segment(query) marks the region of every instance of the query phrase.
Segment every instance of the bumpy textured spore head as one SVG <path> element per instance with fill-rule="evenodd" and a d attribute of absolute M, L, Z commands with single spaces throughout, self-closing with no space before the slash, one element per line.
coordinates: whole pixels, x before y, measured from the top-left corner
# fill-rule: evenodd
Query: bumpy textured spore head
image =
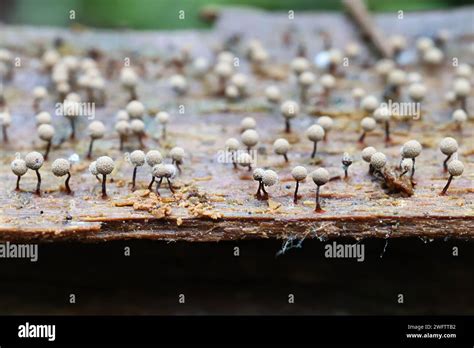
<path fill-rule="evenodd" d="M 311 173 L 311 177 L 312 177 L 314 183 L 318 186 L 320 186 L 326 184 L 329 180 L 329 172 L 324 168 L 318 168 Z"/>
<path fill-rule="evenodd" d="M 10 126 L 12 121 L 10 113 L 7 111 L 3 111 L 5 112 L 0 112 L 0 125 L 4 127 L 8 127 Z"/>
<path fill-rule="evenodd" d="M 272 170 L 265 170 L 262 177 L 262 181 L 265 186 L 272 186 L 278 182 L 278 176 L 276 172 Z"/>
<path fill-rule="evenodd" d="M 371 157 L 370 164 L 371 162 L 372 167 L 378 170 L 382 169 L 386 164 L 387 160 L 385 155 L 384 154 L 380 152 L 375 152 Z"/>
<path fill-rule="evenodd" d="M 255 146 L 258 142 L 259 141 L 259 137 L 258 133 L 254 130 L 252 129 L 248 129 L 242 133 L 241 137 L 243 144 L 247 146 L 247 147 L 251 147 Z"/>
<path fill-rule="evenodd" d="M 307 176 L 307 170 L 305 167 L 301 166 L 297 166 L 292 169 L 291 173 L 293 177 L 296 181 L 300 181 L 304 180 Z"/>
<path fill-rule="evenodd" d="M 98 170 L 97 172 L 96 161 L 94 161 L 90 163 L 89 168 L 90 173 L 95 176 L 99 174 Z"/>
<path fill-rule="evenodd" d="M 237 87 L 240 90 L 244 89 L 247 85 L 248 83 L 248 79 L 246 75 L 241 73 L 237 73 L 233 75 L 231 79 L 231 83 Z"/>
<path fill-rule="evenodd" d="M 38 86 L 33 89 L 33 95 L 35 99 L 41 99 L 39 100 L 46 98 L 48 93 L 46 88 L 42 86 Z"/>
<path fill-rule="evenodd" d="M 119 110 L 116 115 L 116 121 L 127 121 L 131 118 L 130 117 L 126 110 Z"/>
<path fill-rule="evenodd" d="M 136 134 L 143 134 L 145 130 L 145 125 L 143 121 L 139 119 L 133 119 L 130 124 L 132 132 Z"/>
<path fill-rule="evenodd" d="M 373 147 L 367 147 L 362 150 L 362 158 L 365 162 L 370 163 L 372 155 L 376 153 L 378 151 Z"/>
<path fill-rule="evenodd" d="M 452 117 L 455 122 L 461 124 L 467 121 L 467 116 L 466 112 L 462 109 L 458 109 L 453 112 Z"/>
<path fill-rule="evenodd" d="M 363 88 L 357 87 L 353 89 L 351 94 L 353 98 L 361 99 L 362 98 L 366 95 L 366 91 Z"/>
<path fill-rule="evenodd" d="M 410 159 L 406 158 L 404 159 L 403 159 L 401 163 L 401 167 L 403 171 L 407 171 L 407 172 L 412 170 L 413 165 L 413 161 Z"/>
<path fill-rule="evenodd" d="M 370 132 L 374 130 L 376 127 L 376 122 L 374 118 L 370 117 L 364 117 L 361 121 L 361 125 L 362 129 L 366 132 Z"/>
<path fill-rule="evenodd" d="M 98 173 L 105 175 L 111 174 L 113 170 L 115 165 L 113 159 L 108 156 L 100 156 L 96 161 L 96 166 Z"/>
<path fill-rule="evenodd" d="M 177 74 L 172 76 L 171 77 L 169 81 L 172 88 L 175 92 L 176 93 L 180 95 L 186 93 L 188 86 L 186 78 L 183 75 Z"/>
<path fill-rule="evenodd" d="M 280 101 L 281 99 L 281 93 L 278 87 L 273 85 L 269 86 L 265 89 L 265 95 L 268 101 L 272 103 L 276 103 Z"/>
<path fill-rule="evenodd" d="M 302 57 L 297 57 L 291 61 L 291 69 L 298 75 L 309 69 L 310 65 L 309 61 L 306 58 Z"/>
<path fill-rule="evenodd" d="M 334 88 L 336 83 L 336 81 L 333 75 L 329 74 L 325 74 L 320 78 L 320 82 L 324 89 L 329 90 Z"/>
<path fill-rule="evenodd" d="M 161 163 L 156 165 L 152 168 L 152 172 L 155 177 L 160 178 L 171 178 L 175 176 L 176 172 L 176 168 L 174 165 Z"/>
<path fill-rule="evenodd" d="M 464 170 L 464 166 L 462 162 L 458 160 L 452 160 L 448 165 L 448 172 L 453 176 L 461 176 Z"/>
<path fill-rule="evenodd" d="M 397 69 L 395 69 L 391 71 L 388 76 L 388 83 L 391 85 L 395 86 L 399 86 L 403 85 L 406 81 L 406 74 L 403 70 Z"/>
<path fill-rule="evenodd" d="M 471 90 L 471 86 L 470 81 L 464 78 L 457 78 L 454 82 L 453 89 L 456 96 L 459 97 L 463 98 L 468 96 Z"/>
<path fill-rule="evenodd" d="M 127 112 L 131 118 L 140 118 L 144 115 L 145 111 L 145 109 L 144 105 L 140 102 L 136 100 L 133 100 L 127 104 L 126 109 Z"/>
<path fill-rule="evenodd" d="M 256 122 L 254 118 L 250 117 L 245 117 L 241 122 L 241 128 L 244 130 L 251 129 L 255 129 L 256 127 Z"/>
<path fill-rule="evenodd" d="M 165 112 L 166 111 L 162 111 L 157 113 L 156 118 L 161 124 L 167 124 L 169 121 L 170 116 L 169 113 Z"/>
<path fill-rule="evenodd" d="M 281 112 L 284 117 L 290 119 L 295 117 L 299 114 L 300 110 L 299 104 L 294 101 L 288 100 L 281 104 Z"/>
<path fill-rule="evenodd" d="M 414 140 L 410 140 L 403 145 L 402 150 L 402 157 L 405 158 L 414 158 L 418 156 L 421 152 L 422 151 L 422 147 L 420 143 L 418 141 Z"/>
<path fill-rule="evenodd" d="M 332 118 L 328 116 L 322 116 L 318 118 L 318 124 L 327 132 L 332 129 L 334 123 Z"/>
<path fill-rule="evenodd" d="M 315 83 L 316 78 L 315 76 L 312 72 L 308 71 L 304 71 L 299 77 L 298 81 L 300 85 L 304 87 L 308 87 Z"/>
<path fill-rule="evenodd" d="M 290 146 L 289 142 L 285 139 L 284 138 L 280 138 L 276 140 L 275 141 L 273 145 L 275 153 L 279 155 L 283 155 L 287 154 L 288 150 L 289 150 Z"/>
<path fill-rule="evenodd" d="M 169 154 L 172 159 L 178 162 L 180 162 L 184 159 L 185 155 L 185 152 L 183 148 L 179 147 L 175 147 L 171 149 Z"/>
<path fill-rule="evenodd" d="M 50 113 L 44 111 L 39 113 L 36 116 L 36 120 L 38 125 L 45 124 L 51 124 L 52 119 Z"/>
<path fill-rule="evenodd" d="M 163 159 L 161 152 L 157 150 L 151 150 L 149 151 L 148 151 L 145 158 L 146 162 L 150 167 L 154 167 L 156 165 L 161 163 Z"/>
<path fill-rule="evenodd" d="M 472 73 L 472 69 L 470 65 L 465 63 L 463 63 L 458 66 L 455 72 L 456 76 L 468 79 L 471 77 Z"/>
<path fill-rule="evenodd" d="M 315 142 L 323 140 L 325 133 L 324 129 L 319 125 L 313 125 L 309 127 L 306 132 L 307 138 L 311 141 Z"/>
<path fill-rule="evenodd" d="M 446 137 L 442 139 L 440 143 L 440 151 L 444 154 L 448 156 L 453 154 L 454 153 L 458 150 L 458 144 L 456 140 L 454 138 L 450 137 Z"/>
<path fill-rule="evenodd" d="M 23 175 L 27 172 L 28 168 L 25 161 L 22 159 L 16 159 L 11 162 L 11 169 L 14 174 L 18 176 L 22 176 Z"/>
<path fill-rule="evenodd" d="M 264 172 L 265 172 L 264 169 L 260 168 L 256 168 L 253 172 L 253 179 L 257 181 L 262 180 Z"/>
<path fill-rule="evenodd" d="M 52 171 L 54 175 L 60 177 L 66 175 L 70 170 L 70 163 L 68 160 L 61 158 L 55 160 L 52 164 Z"/>
<path fill-rule="evenodd" d="M 238 150 L 239 146 L 240 145 L 238 140 L 234 138 L 229 138 L 225 143 L 225 147 L 227 151 L 233 152 Z"/>
<path fill-rule="evenodd" d="M 420 83 L 414 83 L 410 85 L 408 91 L 409 95 L 413 100 L 418 101 L 423 100 L 426 95 L 427 90 L 424 84 Z"/>
<path fill-rule="evenodd" d="M 130 162 L 135 166 L 143 166 L 145 162 L 145 154 L 143 151 L 139 150 L 134 150 L 130 155 Z"/>
<path fill-rule="evenodd" d="M 121 120 L 117 122 L 115 126 L 116 131 L 121 135 L 127 135 L 130 131 L 130 124 L 128 121 L 124 120 Z"/>
<path fill-rule="evenodd" d="M 392 114 L 391 110 L 387 107 L 379 107 L 373 112 L 373 116 L 376 121 L 381 122 L 385 122 L 389 121 L 392 115 Z"/>
<path fill-rule="evenodd" d="M 367 112 L 374 112 L 377 108 L 379 105 L 379 103 L 376 97 L 371 95 L 367 95 L 369 96 L 364 97 L 361 102 L 361 108 Z"/>
<path fill-rule="evenodd" d="M 40 138 L 41 139 L 45 141 L 51 141 L 55 133 L 55 130 L 53 126 L 49 124 L 41 124 L 38 128 L 38 134 Z"/>
<path fill-rule="evenodd" d="M 94 139 L 99 139 L 103 137 L 105 133 L 105 128 L 104 124 L 100 121 L 94 121 L 90 123 L 88 127 L 88 132 L 91 138 Z"/>
<path fill-rule="evenodd" d="M 26 166 L 30 169 L 35 170 L 37 170 L 41 168 L 44 162 L 44 159 L 42 154 L 34 151 L 27 154 L 25 157 Z"/>
<path fill-rule="evenodd" d="M 129 67 L 123 67 L 120 73 L 120 80 L 122 84 L 126 87 L 135 87 L 138 81 L 138 77 L 137 75 L 133 69 Z"/>

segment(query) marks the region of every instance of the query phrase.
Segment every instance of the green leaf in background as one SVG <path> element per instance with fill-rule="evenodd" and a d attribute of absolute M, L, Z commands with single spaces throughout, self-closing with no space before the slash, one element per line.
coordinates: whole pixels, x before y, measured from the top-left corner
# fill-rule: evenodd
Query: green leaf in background
<path fill-rule="evenodd" d="M 201 8 L 212 6 L 216 7 L 237 6 L 255 7 L 267 10 L 276 11 L 300 10 L 309 11 L 337 11 L 342 9 L 341 2 L 336 0 L 1 0 L 0 20 L 10 23 L 35 25 L 68 26 L 75 23 L 96 27 L 147 29 L 166 29 L 205 28 L 210 26 L 198 18 Z M 473 4 L 473 0 L 367 0 L 368 7 L 374 11 L 384 11 L 441 9 L 456 6 Z M 69 18 L 69 10 L 75 10 L 76 18 L 73 23 Z M 185 10 L 185 20 L 178 20 L 179 10 Z"/>

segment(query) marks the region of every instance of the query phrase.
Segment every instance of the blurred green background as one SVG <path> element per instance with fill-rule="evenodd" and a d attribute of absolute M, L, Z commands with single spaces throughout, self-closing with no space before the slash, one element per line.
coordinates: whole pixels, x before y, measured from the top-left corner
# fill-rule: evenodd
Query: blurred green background
<path fill-rule="evenodd" d="M 201 19 L 200 14 L 203 8 L 212 8 L 217 9 L 228 6 L 248 6 L 275 11 L 301 10 L 310 11 L 324 10 L 337 11 L 343 9 L 339 0 L 0 0 L 0 21 L 9 23 L 37 25 L 66 26 L 73 24 L 82 24 L 87 26 L 117 28 L 154 29 L 206 28 L 212 25 Z M 444 9 L 449 7 L 474 4 L 474 0 L 367 0 L 368 7 L 374 11 L 393 11 L 402 10 L 406 11 L 434 9 Z M 185 20 L 177 20 L 179 10 L 185 10 Z M 76 19 L 72 22 L 69 17 L 69 10 L 75 10 Z"/>

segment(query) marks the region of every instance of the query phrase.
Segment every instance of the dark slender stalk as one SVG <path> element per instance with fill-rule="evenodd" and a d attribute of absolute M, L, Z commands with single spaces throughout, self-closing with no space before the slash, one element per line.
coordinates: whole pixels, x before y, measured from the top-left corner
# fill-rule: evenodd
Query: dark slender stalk
<path fill-rule="evenodd" d="M 97 175 L 96 174 L 96 178 L 100 183 L 101 181 L 101 180 L 99 176 Z"/>
<path fill-rule="evenodd" d="M 261 199 L 261 192 L 262 184 L 263 184 L 261 179 L 259 180 L 258 181 L 259 184 L 258 189 L 256 194 L 256 198 L 258 199 Z"/>
<path fill-rule="evenodd" d="M 91 159 L 93 146 L 94 141 L 95 140 L 91 137 L 88 150 L 87 155 L 87 159 Z"/>
<path fill-rule="evenodd" d="M 372 164 L 369 163 L 369 173 L 371 176 L 374 172 L 374 166 L 373 168 Z"/>
<path fill-rule="evenodd" d="M 152 179 L 149 184 L 148 186 L 148 190 L 150 190 L 151 192 L 152 188 L 152 187 L 155 181 L 155 177 L 156 176 L 152 175 Z"/>
<path fill-rule="evenodd" d="M 447 183 L 440 194 L 441 195 L 445 195 L 450 185 L 453 178 L 453 174 L 452 176 L 451 174 L 447 182 Z"/>
<path fill-rule="evenodd" d="M 406 170 L 402 172 L 399 176 L 399 178 L 400 178 L 406 174 L 407 172 L 408 174 L 408 170 Z"/>
<path fill-rule="evenodd" d="M 360 137 L 358 141 L 359 143 L 363 143 L 365 139 L 366 135 L 366 133 L 364 130 Z"/>
<path fill-rule="evenodd" d="M 107 197 L 106 188 L 106 174 L 103 174 L 102 177 L 102 198 L 106 198 Z"/>
<path fill-rule="evenodd" d="M 299 182 L 297 179 L 296 184 L 294 195 L 294 204 L 297 204 L 298 196 Z"/>
<path fill-rule="evenodd" d="M 8 143 L 9 139 L 8 138 L 7 127 L 4 125 L 2 125 L 2 127 L 3 141 L 6 143 Z"/>
<path fill-rule="evenodd" d="M 136 92 L 136 88 L 135 87 L 131 87 L 129 88 L 130 96 L 130 101 L 137 100 L 138 100 L 138 97 Z"/>
<path fill-rule="evenodd" d="M 137 135 L 139 143 L 140 149 L 144 149 L 145 147 L 144 143 L 143 142 L 143 134 L 141 133 Z"/>
<path fill-rule="evenodd" d="M 93 102 L 95 102 L 94 90 L 92 88 L 88 87 L 87 89 L 86 87 L 87 100 L 92 103 Z"/>
<path fill-rule="evenodd" d="M 38 114 L 40 110 L 40 102 L 39 100 L 35 98 L 33 102 L 33 110 L 35 114 Z"/>
<path fill-rule="evenodd" d="M 41 194 L 40 190 L 41 184 L 41 176 L 38 169 L 37 171 L 36 169 L 37 181 L 36 194 L 39 195 Z"/>
<path fill-rule="evenodd" d="M 348 167 L 345 167 L 344 170 L 344 178 L 345 180 L 348 179 Z"/>
<path fill-rule="evenodd" d="M 305 87 L 301 87 L 300 90 L 300 100 L 302 104 L 306 104 L 307 100 L 307 88 Z"/>
<path fill-rule="evenodd" d="M 262 199 L 267 200 L 268 198 L 268 193 L 265 189 L 263 182 L 262 183 L 261 187 L 263 192 L 263 196 Z"/>
<path fill-rule="evenodd" d="M 71 140 L 75 139 L 76 132 L 75 125 L 75 120 L 74 116 L 70 116 L 72 117 L 69 117 L 69 119 L 71 130 L 70 138 Z"/>
<path fill-rule="evenodd" d="M 43 155 L 45 162 L 48 158 L 48 157 L 51 147 L 51 141 L 50 139 L 47 143 L 45 152 L 44 157 Z"/>
<path fill-rule="evenodd" d="M 166 178 L 166 180 L 167 180 L 170 191 L 174 194 L 174 190 L 172 186 L 172 184 L 169 178 Z"/>
<path fill-rule="evenodd" d="M 452 154 L 451 154 L 447 156 L 443 163 L 444 172 L 447 172 L 448 168 L 447 169 L 447 164 L 450 159 L 452 156 Z"/>
<path fill-rule="evenodd" d="M 390 126 L 389 121 L 385 121 L 385 141 L 386 143 L 390 142 Z"/>
<path fill-rule="evenodd" d="M 68 172 L 67 175 L 67 177 L 65 181 L 65 185 L 67 193 L 70 194 L 72 192 L 70 188 L 69 183 L 71 176 L 70 172 Z"/>
<path fill-rule="evenodd" d="M 283 154 L 284 159 L 287 164 L 289 162 L 287 154 Z"/>
<path fill-rule="evenodd" d="M 135 166 L 133 171 L 132 182 L 132 191 L 136 190 L 135 189 L 136 180 L 137 168 L 139 167 Z"/>
<path fill-rule="evenodd" d="M 159 197 L 160 196 L 159 191 L 159 189 L 162 183 L 163 177 L 161 177 L 157 184 L 156 189 L 156 193 Z"/>
<path fill-rule="evenodd" d="M 466 97 L 462 97 L 461 100 L 461 107 L 467 114 L 467 99 Z"/>
<path fill-rule="evenodd" d="M 164 140 L 166 140 L 166 136 L 167 134 L 166 129 L 166 125 L 161 126 L 163 127 L 162 132 L 162 136 Z"/>
<path fill-rule="evenodd" d="M 19 191 L 20 191 L 20 182 L 21 176 L 17 176 L 16 189 L 14 190 Z"/>
<path fill-rule="evenodd" d="M 285 119 L 285 132 L 287 133 L 291 133 L 291 126 L 290 121 L 287 117 L 287 119 Z"/>
<path fill-rule="evenodd" d="M 412 158 L 412 169 L 410 177 L 410 179 L 413 179 L 415 172 L 415 158 Z"/>
<path fill-rule="evenodd" d="M 122 135 L 119 136 L 120 140 L 120 144 L 119 147 L 120 151 L 123 151 L 124 146 L 124 142 L 125 138 L 124 140 L 125 137 Z"/>
<path fill-rule="evenodd" d="M 320 200 L 319 195 L 320 197 L 320 185 L 317 185 L 316 194 L 316 203 L 315 212 L 321 212 L 323 211 L 320 205 Z"/>
<path fill-rule="evenodd" d="M 313 145 L 313 151 L 311 155 L 311 158 L 314 158 L 316 154 L 317 150 L 317 142 L 315 141 Z"/>

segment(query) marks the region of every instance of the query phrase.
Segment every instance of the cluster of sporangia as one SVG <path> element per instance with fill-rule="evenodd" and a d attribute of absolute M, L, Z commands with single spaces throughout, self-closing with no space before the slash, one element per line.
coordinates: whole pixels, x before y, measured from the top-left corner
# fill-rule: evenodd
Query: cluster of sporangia
<path fill-rule="evenodd" d="M 407 73 L 399 67 L 397 60 L 406 47 L 406 39 L 401 36 L 394 36 L 390 40 L 394 53 L 394 60 L 384 59 L 377 62 L 375 69 L 385 87 L 383 95 L 384 101 L 401 101 L 403 87 L 407 86 L 407 94 L 413 102 L 419 103 L 426 97 L 427 89 L 422 80 L 422 75 L 418 73 Z M 275 113 L 278 105 L 284 121 L 284 132 L 291 133 L 291 120 L 297 117 L 308 103 L 311 88 L 316 85 L 317 80 L 312 64 L 303 55 L 294 59 L 290 64 L 299 88 L 300 101 L 289 100 L 283 101 L 280 89 L 272 84 L 265 89 L 265 95 L 271 109 Z M 376 96 L 368 94 L 359 86 L 352 90 L 355 106 L 365 114 L 360 123 L 361 133 L 358 139 L 360 144 L 364 144 L 367 134 L 375 130 L 378 122 L 383 127 L 386 145 L 390 143 L 390 122 L 401 121 L 410 126 L 410 121 L 415 115 L 400 115 L 392 114 L 391 110 L 382 106 Z M 446 95 L 446 100 L 453 109 L 452 118 L 462 136 L 462 124 L 467 121 L 466 99 L 471 90 L 470 79 L 472 75 L 472 68 L 467 64 L 461 64 L 455 68 L 455 78 L 452 89 Z M 260 138 L 256 128 L 256 121 L 249 116 L 241 121 L 241 140 L 230 138 L 225 143 L 226 150 L 232 154 L 234 168 L 241 166 L 251 169 L 252 162 L 251 150 L 257 146 Z M 436 40 L 424 37 L 419 39 L 416 44 L 420 62 L 429 72 L 438 69 L 445 59 L 443 49 L 447 37 L 445 32 L 440 32 Z M 341 65 L 343 53 L 335 49 L 329 49 L 326 71 L 319 79 L 319 103 L 327 106 L 330 95 L 336 84 L 336 76 L 344 74 L 336 69 Z M 458 145 L 455 139 L 449 137 L 443 139 L 440 144 L 440 151 L 447 156 L 443 164 L 444 170 L 449 172 L 449 179 L 441 194 L 445 195 L 453 177 L 462 175 L 464 166 L 457 158 Z M 412 188 L 417 184 L 414 180 L 416 158 L 421 154 L 422 146 L 418 141 L 412 140 L 405 143 L 401 149 L 401 161 L 398 167 L 398 180 L 408 174 Z M 322 116 L 306 130 L 306 138 L 313 143 L 312 159 L 316 157 L 319 142 L 325 141 L 334 124 L 333 118 L 327 116 Z M 378 152 L 372 147 L 367 147 L 362 152 L 362 158 L 369 163 L 369 173 L 381 181 L 387 181 L 387 158 L 382 152 Z M 253 173 L 254 180 L 258 182 L 257 199 L 268 199 L 267 187 L 274 185 L 278 180 L 277 172 L 269 169 L 256 168 Z M 320 186 L 340 177 L 331 177 L 326 169 L 320 168 L 309 174 L 316 186 L 316 211 L 321 211 L 319 199 Z M 229 99 L 245 96 L 247 78 L 235 73 L 239 80 L 238 88 L 232 88 L 237 83 L 230 77 L 227 87 L 233 93 L 226 93 Z M 296 183 L 293 202 L 297 205 L 299 185 L 308 177 L 308 170 L 302 166 L 295 166 L 291 173 Z M 283 157 L 287 164 L 291 144 L 284 138 L 277 138 L 272 145 L 274 153 Z M 249 47 L 249 57 L 266 57 L 258 61 L 261 65 L 269 56 L 259 42 L 253 41 Z M 348 179 L 348 168 L 354 161 L 348 153 L 344 153 L 341 160 L 345 179 Z M 356 60 L 360 49 L 353 43 L 347 47 L 345 55 Z M 230 52 L 224 52 L 219 57 L 226 57 L 225 61 L 231 61 Z M 240 142 L 249 153 L 242 152 Z M 230 72 L 225 78 L 232 76 Z"/>
<path fill-rule="evenodd" d="M 77 137 L 76 123 L 81 111 L 80 103 L 83 101 L 100 105 L 105 104 L 105 80 L 102 76 L 95 59 L 72 56 L 61 57 L 57 50 L 49 50 L 44 53 L 42 58 L 43 68 L 50 76 L 53 83 L 55 94 L 62 105 L 63 115 L 68 119 L 70 126 L 69 141 L 74 141 Z M 16 190 L 20 190 L 20 179 L 30 169 L 35 171 L 37 178 L 36 194 L 41 194 L 41 178 L 40 169 L 48 158 L 56 132 L 52 122 L 52 115 L 42 108 L 42 102 L 48 97 L 49 93 L 45 87 L 39 86 L 33 89 L 33 109 L 36 114 L 37 131 L 39 139 L 45 142 L 44 153 L 30 152 L 22 159 L 18 154 L 11 164 L 12 171 L 17 177 Z M 124 88 L 129 91 L 132 99 L 126 106 L 126 110 L 121 110 L 117 113 L 115 128 L 119 136 L 119 147 L 122 152 L 124 148 L 124 143 L 130 135 L 136 136 L 140 149 L 146 148 L 142 140 L 146 136 L 144 118 L 146 111 L 144 106 L 137 98 L 135 87 L 138 82 L 138 76 L 133 69 L 127 67 L 121 70 L 120 81 Z M 152 179 L 148 187 L 151 191 L 154 182 L 157 181 L 156 190 L 157 194 L 164 178 L 166 179 L 169 189 L 173 192 L 171 180 L 180 171 L 186 152 L 180 147 L 173 147 L 168 154 L 172 163 L 166 164 L 160 151 L 156 150 L 149 150 L 146 154 L 141 150 L 136 150 L 126 154 L 127 160 L 134 167 L 131 188 L 135 191 L 137 170 L 146 163 L 150 169 Z M 102 156 L 90 163 L 89 170 L 102 183 L 102 196 L 107 197 L 106 187 L 107 176 L 111 174 L 115 167 L 114 160 L 108 156 Z M 106 127 L 101 121 L 93 121 L 88 124 L 87 130 L 89 139 L 89 145 L 84 157 L 92 160 L 94 142 L 106 136 Z M 59 177 L 66 176 L 65 187 L 68 194 L 72 193 L 69 183 L 71 176 L 71 168 L 73 164 L 68 159 L 59 158 L 52 163 L 51 168 L 54 175 Z M 11 122 L 10 115 L 6 106 L 6 102 L 2 95 L 0 99 L 0 118 L 3 131 L 3 141 L 8 142 L 7 129 Z M 160 110 L 154 119 L 162 126 L 161 139 L 166 139 L 166 126 L 170 117 L 168 113 Z M 4 56 L 6 52 L 0 51 L 0 57 Z"/>
<path fill-rule="evenodd" d="M 318 63 L 318 69 L 323 72 L 318 81 L 313 64 L 305 57 L 306 49 L 300 46 L 298 56 L 291 61 L 290 66 L 299 91 L 299 101 L 283 100 L 281 90 L 275 85 L 269 85 L 264 92 L 272 113 L 280 112 L 283 117 L 285 133 L 291 133 L 291 120 L 301 114 L 303 108 L 313 102 L 315 95 L 318 104 L 327 106 L 337 81 L 345 73 L 340 69 L 344 55 L 360 64 L 360 46 L 351 42 L 343 52 L 331 47 L 331 43 L 325 40 L 326 54 L 324 63 Z M 157 149 L 144 153 L 146 133 L 144 117 L 147 113 L 145 106 L 138 100 L 137 89 L 140 79 L 135 69 L 126 66 L 120 70 L 120 83 L 129 94 L 130 100 L 125 109 L 117 113 L 115 129 L 118 135 L 120 151 L 124 149 L 125 144 L 133 135 L 140 147 L 126 156 L 133 166 L 132 189 L 135 189 L 137 170 L 146 163 L 151 172 L 150 190 L 157 180 L 157 192 L 164 178 L 173 192 L 170 179 L 175 176 L 185 155 L 183 148 L 175 147 L 169 153 L 173 163 L 165 164 L 161 153 Z M 64 116 L 70 121 L 70 139 L 75 140 L 78 103 L 85 101 L 103 105 L 106 98 L 105 92 L 106 80 L 102 75 L 95 59 L 61 55 L 54 49 L 45 52 L 42 58 L 43 68 L 50 74 L 55 94 L 63 105 Z M 192 60 L 188 51 L 184 50 L 174 63 L 178 72 L 169 79 L 170 84 L 178 99 L 189 91 L 188 80 L 190 76 L 202 81 L 212 79 L 215 83 L 214 93 L 231 101 L 238 101 L 248 96 L 249 78 L 244 74 L 235 72 L 235 55 L 229 51 L 223 50 L 218 53 L 213 64 L 201 57 Z M 406 38 L 398 35 L 389 39 L 394 55 L 393 60 L 383 59 L 377 62 L 374 67 L 384 86 L 383 98 L 386 102 L 400 100 L 404 87 L 412 102 L 422 102 L 428 90 L 422 80 L 422 75 L 415 72 L 407 73 L 400 66 L 398 59 L 407 46 Z M 39 171 L 50 152 L 55 134 L 50 114 L 42 110 L 42 102 L 49 95 L 45 87 L 36 87 L 33 92 L 33 107 L 36 114 L 38 136 L 45 144 L 44 156 L 37 152 L 29 153 L 24 160 L 18 157 L 11 163 L 12 171 L 18 176 L 17 185 L 18 190 L 21 176 L 31 169 L 35 171 L 38 178 L 37 193 L 40 192 L 41 177 Z M 407 118 L 397 115 L 392 115 L 390 110 L 384 109 L 376 96 L 367 94 L 364 89 L 357 87 L 351 90 L 356 109 L 364 113 L 364 118 L 360 121 L 361 134 L 357 139 L 362 145 L 369 134 L 380 124 L 384 131 L 386 144 L 390 143 L 390 123 L 394 120 L 402 121 L 409 125 L 411 116 Z M 467 98 L 471 91 L 472 68 L 467 64 L 456 66 L 452 89 L 446 93 L 446 100 L 453 109 L 452 118 L 462 136 L 462 125 L 467 121 Z M 247 151 L 240 151 L 240 141 L 232 137 L 225 142 L 226 150 L 232 154 L 234 168 L 241 166 L 251 171 L 253 162 L 251 151 L 260 142 L 254 118 L 247 117 L 242 120 L 241 142 Z M 444 45 L 449 38 L 446 32 L 440 32 L 435 40 L 425 37 L 419 38 L 416 43 L 420 63 L 428 72 L 436 70 L 445 60 Z M 444 138 L 440 145 L 441 152 L 447 156 L 443 164 L 444 170 L 450 172 L 448 182 L 441 193 L 445 194 L 453 178 L 462 174 L 464 165 L 457 158 L 458 143 L 452 138 Z M 398 167 L 400 179 L 408 174 L 414 187 L 415 159 L 421 154 L 422 146 L 417 140 L 405 142 L 401 150 L 401 161 Z M 271 69 L 270 55 L 259 41 L 253 40 L 248 45 L 247 55 L 252 71 L 256 74 L 263 75 Z M 334 123 L 330 116 L 320 116 L 317 122 L 306 130 L 306 138 L 314 144 L 311 159 L 316 156 L 319 142 L 325 141 Z M 369 163 L 369 173 L 382 180 L 386 180 L 387 156 L 371 147 L 362 150 L 362 158 Z M 278 183 L 278 175 L 274 170 L 258 168 L 253 171 L 253 178 L 258 182 L 257 199 L 268 199 L 266 188 Z M 102 182 L 102 194 L 106 197 L 106 177 L 112 173 L 115 166 L 111 157 L 103 156 L 90 164 L 90 172 Z M 88 127 L 90 142 L 85 158 L 92 158 L 94 141 L 103 138 L 107 129 L 101 121 L 92 121 Z M 313 171 L 310 175 L 316 185 L 316 211 L 321 211 L 319 196 L 320 187 L 332 179 L 326 169 L 320 168 Z M 66 190 L 70 193 L 69 182 L 71 174 L 71 165 L 66 159 L 57 159 L 52 166 L 52 171 L 57 177 L 67 175 Z M 2 127 L 3 141 L 8 141 L 7 129 L 12 122 L 4 98 L 0 96 L 0 123 Z M 288 163 L 290 144 L 285 138 L 277 138 L 273 144 L 273 151 Z M 308 175 L 307 169 L 302 166 L 295 166 L 291 173 L 296 182 L 294 204 L 298 202 L 298 188 Z M 161 139 L 167 138 L 166 128 L 170 115 L 162 110 L 154 117 L 161 126 Z M 0 62 L 8 76 L 13 73 L 10 68 L 11 53 L 0 49 Z M 343 153 L 342 164 L 345 180 L 353 160 L 348 153 Z M 321 92 L 314 94 L 314 86 Z"/>

